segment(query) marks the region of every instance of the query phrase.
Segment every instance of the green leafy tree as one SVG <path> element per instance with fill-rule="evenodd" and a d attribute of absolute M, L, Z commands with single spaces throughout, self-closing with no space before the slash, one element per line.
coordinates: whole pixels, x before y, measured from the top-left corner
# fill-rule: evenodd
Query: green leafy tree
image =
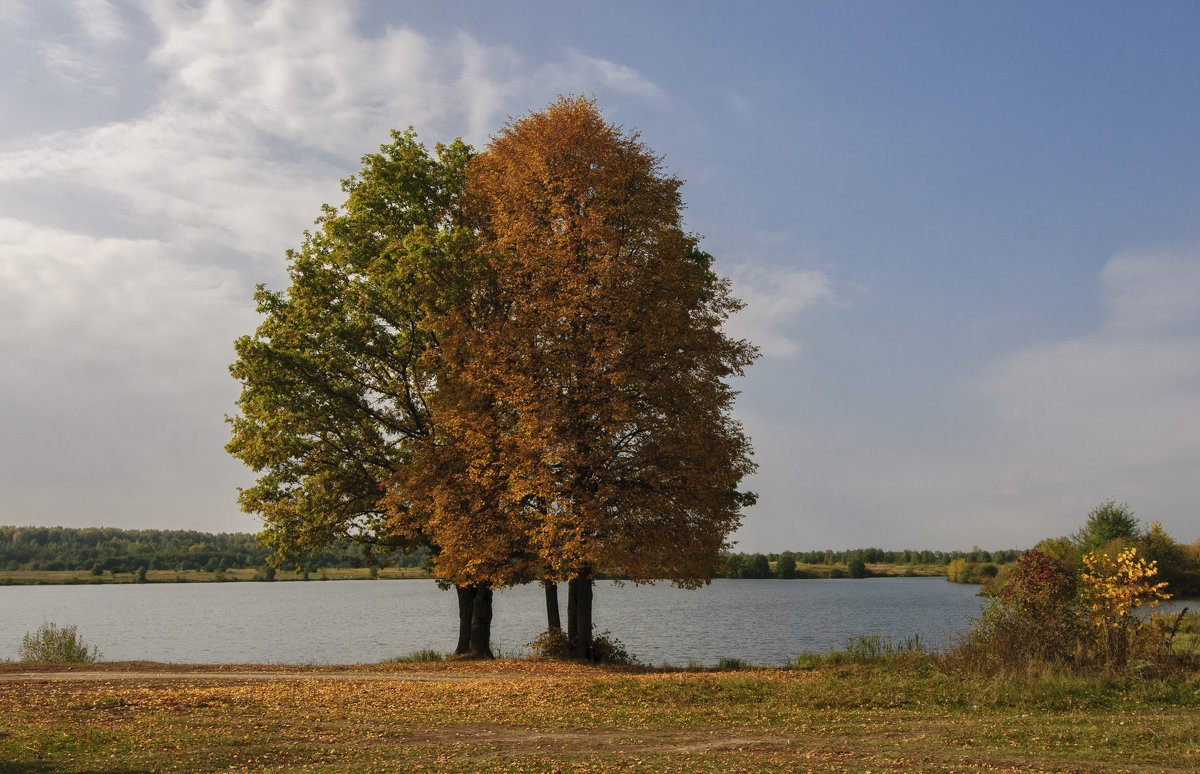
<path fill-rule="evenodd" d="M 1119 504 L 1110 499 L 1089 512 L 1087 521 L 1084 527 L 1072 537 L 1072 542 L 1080 555 L 1103 549 L 1113 542 L 1119 540 L 1129 542 L 1136 542 L 1141 534 L 1138 522 L 1129 506 L 1125 504 Z"/>
<path fill-rule="evenodd" d="M 1179 545 L 1166 531 L 1158 521 L 1152 523 L 1138 541 L 1142 555 L 1148 560 L 1154 562 L 1157 568 L 1159 580 L 1166 582 L 1173 594 L 1190 591 L 1188 573 L 1188 562 L 1183 546 Z"/>
<path fill-rule="evenodd" d="M 748 556 L 741 573 L 741 577 L 747 579 L 763 579 L 770 578 L 772 575 L 768 558 L 759 552 Z"/>
<path fill-rule="evenodd" d="M 796 557 L 794 553 L 790 551 L 784 551 L 779 556 L 776 563 L 776 575 L 782 579 L 792 579 L 796 577 Z"/>
<path fill-rule="evenodd" d="M 372 550 L 431 545 L 429 532 L 408 516 L 406 507 L 388 509 L 383 502 L 399 471 L 410 463 L 417 442 L 431 433 L 429 405 L 435 382 L 424 366 L 426 353 L 437 346 L 437 332 L 423 323 L 430 313 L 450 302 L 453 287 L 442 270 L 470 234 L 459 218 L 463 175 L 472 150 L 458 140 L 430 154 L 411 131 L 393 134 L 391 143 L 364 157 L 361 173 L 342 182 L 347 199 L 341 209 L 325 205 L 316 232 L 306 233 L 302 247 L 288 252 L 290 287 L 277 293 L 260 286 L 254 298 L 264 319 L 253 336 L 238 338 L 231 373 L 243 386 L 227 450 L 258 473 L 257 483 L 239 493 L 241 508 L 262 518 L 265 524 L 260 540 L 274 551 L 273 561 L 303 566 L 306 579 L 311 572 L 310 559 L 331 544 L 352 542 Z M 485 592 L 490 606 L 490 588 L 456 577 L 460 599 Z M 491 615 L 480 621 L 477 640 L 487 640 Z"/>
<path fill-rule="evenodd" d="M 1065 537 L 1043 539 L 1034 548 L 1042 553 L 1055 558 L 1062 562 L 1067 571 L 1072 575 L 1078 575 L 1083 569 L 1082 557 L 1071 538 Z"/>

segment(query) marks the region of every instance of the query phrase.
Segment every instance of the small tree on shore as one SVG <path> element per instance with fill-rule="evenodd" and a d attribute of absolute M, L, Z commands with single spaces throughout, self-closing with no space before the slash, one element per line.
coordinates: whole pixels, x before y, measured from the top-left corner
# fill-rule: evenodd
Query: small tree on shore
<path fill-rule="evenodd" d="M 1157 574 L 1157 563 L 1139 556 L 1137 549 L 1132 547 L 1111 555 L 1099 552 L 1085 554 L 1083 560 L 1086 568 L 1081 577 L 1080 586 L 1084 611 L 1095 635 L 1099 652 L 1106 663 L 1123 666 L 1127 660 L 1131 641 L 1142 629 L 1147 619 L 1146 612 L 1171 596 L 1164 591 L 1168 583 L 1152 581 Z"/>
<path fill-rule="evenodd" d="M 1072 542 L 1080 555 L 1104 549 L 1115 541 L 1135 542 L 1141 536 L 1138 522 L 1129 506 L 1123 503 L 1119 504 L 1110 499 L 1090 511 L 1085 526 L 1072 536 Z"/>
<path fill-rule="evenodd" d="M 993 595 L 978 617 L 971 632 L 965 636 L 958 649 L 959 655 L 966 656 L 973 665 L 1012 671 L 1032 663 L 1071 663 L 1077 659 L 1077 644 L 1082 630 L 1078 611 L 1077 581 L 1062 560 L 1034 548 L 1018 558 L 1006 583 Z"/>

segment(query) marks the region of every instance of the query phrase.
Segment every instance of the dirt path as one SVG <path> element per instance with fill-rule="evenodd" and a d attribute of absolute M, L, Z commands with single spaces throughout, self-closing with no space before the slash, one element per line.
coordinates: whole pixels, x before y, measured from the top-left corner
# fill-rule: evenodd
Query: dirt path
<path fill-rule="evenodd" d="M 178 672 L 172 671 L 72 671 L 68 672 L 28 672 L 0 673 L 0 683 L 13 682 L 71 682 L 114 681 L 127 682 L 150 681 L 247 681 L 268 682 L 313 681 L 448 682 L 493 679 L 530 679 L 528 675 L 494 673 L 489 674 L 418 673 L 324 672 L 235 672 L 201 671 Z"/>
<path fill-rule="evenodd" d="M 158 664 L 105 664 L 70 666 L 32 666 L 20 664 L 0 664 L 0 683 L 29 682 L 96 682 L 197 681 L 289 682 L 310 681 L 345 682 L 359 681 L 380 682 L 467 682 L 497 680 L 544 680 L 577 676 L 593 670 L 575 665 L 543 664 L 537 666 L 521 663 L 510 665 L 497 662 L 459 662 L 455 663 L 408 665 L 403 668 L 339 666 L 264 666 L 246 665 L 224 666 Z"/>

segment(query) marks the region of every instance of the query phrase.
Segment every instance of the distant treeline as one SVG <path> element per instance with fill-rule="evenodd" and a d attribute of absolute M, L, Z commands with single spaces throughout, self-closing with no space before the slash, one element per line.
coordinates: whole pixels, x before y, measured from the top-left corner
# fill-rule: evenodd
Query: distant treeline
<path fill-rule="evenodd" d="M 915 576 L 917 567 L 939 567 L 937 574 L 947 574 L 950 565 L 956 561 L 976 565 L 1001 565 L 1014 561 L 1021 552 L 1014 549 L 991 551 L 974 548 L 970 551 L 954 551 L 950 552 L 923 550 L 886 551 L 878 548 L 863 548 L 845 551 L 820 551 L 798 552 L 786 551 L 775 554 L 749 553 L 731 553 L 725 555 L 725 567 L 721 577 L 751 579 L 762 578 L 865 577 L 868 573 L 867 564 L 907 566 Z"/>
<path fill-rule="evenodd" d="M 134 573 L 140 568 L 151 570 L 208 571 L 262 568 L 269 564 L 270 550 L 261 546 L 250 533 L 210 533 L 188 530 L 133 530 L 112 528 L 24 527 L 0 526 L 0 571 L 68 571 L 102 573 Z M 956 560 L 972 564 L 1004 564 L 1015 560 L 1019 550 L 952 552 L 921 550 L 886 551 L 875 547 L 843 551 L 819 551 L 770 553 L 726 553 L 724 570 L 718 576 L 729 578 L 787 578 L 859 576 L 866 573 L 865 565 L 885 564 L 912 567 L 937 567 L 940 575 Z M 329 548 L 305 562 L 306 569 L 366 567 L 371 564 L 360 546 L 344 545 Z M 375 554 L 375 563 L 383 566 L 420 567 L 428 554 L 420 550 L 407 553 L 400 551 Z"/>
<path fill-rule="evenodd" d="M 260 568 L 269 564 L 270 551 L 257 543 L 253 534 L 229 533 L 214 534 L 187 530 L 131 530 L 111 528 L 22 527 L 0 526 L 0 571 L 69 571 L 121 573 L 136 572 L 140 567 L 146 570 L 209 571 Z M 347 545 L 331 547 L 305 562 L 306 569 L 363 567 L 369 564 L 360 547 Z M 415 567 L 422 564 L 426 555 L 423 550 L 409 553 L 395 551 L 375 554 L 375 563 L 385 566 Z"/>

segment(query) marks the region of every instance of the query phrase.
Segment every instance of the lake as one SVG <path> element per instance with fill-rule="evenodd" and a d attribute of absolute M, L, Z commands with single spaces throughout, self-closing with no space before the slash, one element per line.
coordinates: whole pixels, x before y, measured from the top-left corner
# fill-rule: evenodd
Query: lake
<path fill-rule="evenodd" d="M 23 635 L 46 622 L 76 626 L 87 644 L 98 646 L 104 660 L 144 660 L 181 663 L 255 663 L 334 664 L 373 663 L 427 648 L 448 653 L 458 640 L 456 596 L 426 580 L 366 581 L 52 586 L 0 586 L 0 658 L 15 658 Z M 597 632 L 609 631 L 642 663 L 686 665 L 690 660 L 711 666 L 725 656 L 763 664 L 779 664 L 803 651 L 825 651 L 843 646 L 848 638 L 878 633 L 902 640 L 918 633 L 926 647 L 937 648 L 969 625 L 966 617 L 979 612 L 978 586 L 951 584 L 943 578 L 877 578 L 857 580 L 718 580 L 698 590 L 599 582 L 595 591 L 594 614 Z M 504 655 L 528 653 L 524 646 L 545 629 L 544 595 L 539 585 L 500 590 L 495 596 L 492 641 Z M 565 585 L 560 587 L 560 603 L 565 617 Z"/>

